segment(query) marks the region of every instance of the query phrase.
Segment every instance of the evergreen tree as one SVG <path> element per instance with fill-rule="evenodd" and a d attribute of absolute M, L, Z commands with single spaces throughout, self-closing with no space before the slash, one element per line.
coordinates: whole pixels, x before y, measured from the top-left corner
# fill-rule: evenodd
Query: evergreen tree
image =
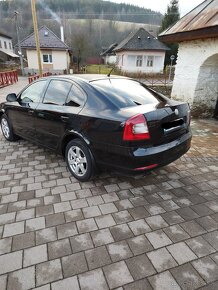
<path fill-rule="evenodd" d="M 161 32 L 165 30 L 174 24 L 180 19 L 179 6 L 179 0 L 171 0 L 170 5 L 167 6 L 167 11 L 164 16 L 161 26 L 160 31 Z M 172 43 L 167 46 L 171 49 L 170 50 L 166 52 L 165 62 L 165 66 L 170 64 L 171 62 L 170 57 L 171 55 L 175 55 L 175 59 L 173 62 L 174 65 L 176 62 L 178 50 L 178 44 L 176 43 Z"/>

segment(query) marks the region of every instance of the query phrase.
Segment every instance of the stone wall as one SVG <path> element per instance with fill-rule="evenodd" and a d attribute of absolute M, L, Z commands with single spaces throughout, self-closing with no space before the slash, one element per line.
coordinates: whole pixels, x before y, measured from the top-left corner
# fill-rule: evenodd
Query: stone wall
<path fill-rule="evenodd" d="M 190 41 L 180 43 L 177 63 L 175 73 L 175 77 L 172 92 L 172 98 L 188 102 L 192 108 L 192 115 L 197 116 L 212 116 L 215 107 L 218 94 L 218 38 L 210 38 L 210 39 Z"/>

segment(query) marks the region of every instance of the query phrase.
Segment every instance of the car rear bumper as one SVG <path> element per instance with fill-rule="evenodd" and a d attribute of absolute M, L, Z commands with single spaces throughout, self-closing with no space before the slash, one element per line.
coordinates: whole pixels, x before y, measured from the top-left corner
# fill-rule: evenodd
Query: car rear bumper
<path fill-rule="evenodd" d="M 115 146 L 105 146 L 104 151 L 100 150 L 96 150 L 94 154 L 96 157 L 96 162 L 101 165 L 111 167 L 122 170 L 136 172 L 140 172 L 147 169 L 145 167 L 156 165 L 152 168 L 166 165 L 176 160 L 186 153 L 189 149 L 191 145 L 191 141 L 192 135 L 190 131 L 180 137 L 166 144 L 164 144 L 147 148 L 140 147 L 134 148 Z"/>

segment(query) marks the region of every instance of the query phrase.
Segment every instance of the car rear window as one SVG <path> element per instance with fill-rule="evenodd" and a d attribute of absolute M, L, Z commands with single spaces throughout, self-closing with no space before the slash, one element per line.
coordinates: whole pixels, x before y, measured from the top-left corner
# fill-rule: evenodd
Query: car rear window
<path fill-rule="evenodd" d="M 120 108 L 129 107 L 139 105 L 154 104 L 158 104 L 162 99 L 161 97 L 151 92 L 142 84 L 138 82 L 133 80 L 119 79 L 105 79 L 101 80 L 96 80 L 91 82 L 92 85 L 106 95 L 114 104 Z"/>

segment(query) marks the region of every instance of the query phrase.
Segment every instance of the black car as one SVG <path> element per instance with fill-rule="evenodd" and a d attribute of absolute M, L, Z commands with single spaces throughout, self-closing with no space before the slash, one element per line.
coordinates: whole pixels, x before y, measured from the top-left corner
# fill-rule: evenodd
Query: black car
<path fill-rule="evenodd" d="M 190 120 L 190 112 L 188 104 L 171 100 L 133 79 L 116 76 L 90 75 L 81 75 L 52 76 L 47 78 L 42 78 L 27 86 L 18 94 L 9 94 L 6 101 L 0 105 L 1 126 L 4 137 L 9 141 L 14 141 L 21 137 L 52 149 L 64 155 L 69 169 L 78 180 L 85 181 L 93 176 L 97 168 L 103 168 L 108 167 L 133 173 L 140 172 L 168 164 L 177 159 L 187 152 L 191 143 Z"/>

